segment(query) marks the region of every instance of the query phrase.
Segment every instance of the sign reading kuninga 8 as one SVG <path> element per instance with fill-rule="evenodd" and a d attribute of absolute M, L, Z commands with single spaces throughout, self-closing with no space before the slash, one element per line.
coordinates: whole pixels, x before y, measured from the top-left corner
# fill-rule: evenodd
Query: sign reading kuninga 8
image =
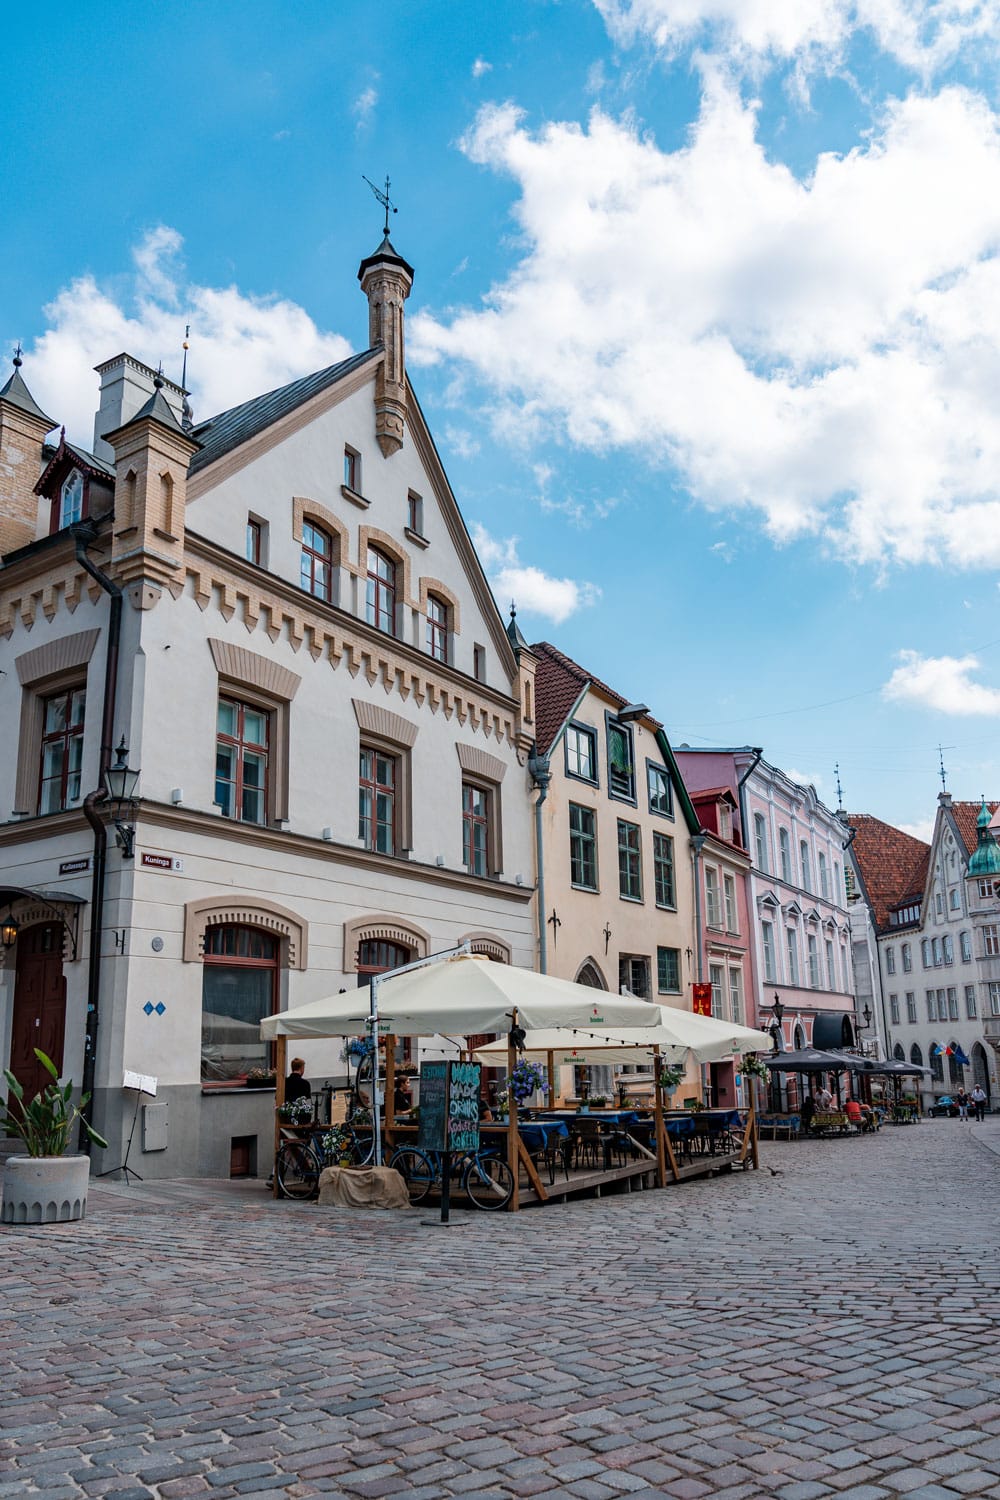
<path fill-rule="evenodd" d="M 479 1098 L 481 1066 L 477 1063 L 443 1062 L 426 1062 L 421 1065 L 420 1074 L 418 1147 L 423 1150 L 461 1152 L 479 1150 Z"/>

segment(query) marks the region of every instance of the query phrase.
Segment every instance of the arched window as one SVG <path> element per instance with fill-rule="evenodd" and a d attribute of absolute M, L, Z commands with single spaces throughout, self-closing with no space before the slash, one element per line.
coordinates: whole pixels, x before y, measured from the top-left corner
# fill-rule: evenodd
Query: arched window
<path fill-rule="evenodd" d="M 82 476 L 79 471 L 74 469 L 64 482 L 60 491 L 59 530 L 82 520 L 84 488 Z"/>
<path fill-rule="evenodd" d="M 357 970 L 359 986 L 367 984 L 371 976 L 399 968 L 412 961 L 415 956 L 412 951 L 400 944 L 390 941 L 369 939 L 359 942 Z"/>
<path fill-rule="evenodd" d="M 768 855 L 765 819 L 762 814 L 755 813 L 753 817 L 755 858 L 758 870 L 764 873 L 768 873 Z"/>
<path fill-rule="evenodd" d="M 943 1059 L 943 1051 L 936 1041 L 932 1041 L 929 1050 L 929 1061 L 933 1080 L 940 1083 L 944 1080 Z"/>
<path fill-rule="evenodd" d="M 302 529 L 302 546 L 300 576 L 301 587 L 314 596 L 329 603 L 332 598 L 332 574 L 333 542 L 329 534 L 311 521 L 304 519 Z"/>
<path fill-rule="evenodd" d="M 269 1066 L 269 1046 L 259 1036 L 260 1021 L 278 1008 L 279 939 L 261 928 L 233 925 L 210 926 L 204 933 L 201 1076 L 206 1083 L 224 1084 L 241 1083 L 251 1068 Z"/>
<path fill-rule="evenodd" d="M 396 564 L 377 548 L 369 546 L 367 553 L 367 573 L 366 614 L 367 622 L 387 634 L 396 635 Z"/>
<path fill-rule="evenodd" d="M 443 600 L 434 595 L 428 595 L 426 621 L 426 642 L 428 652 L 434 660 L 447 664 L 448 659 L 448 606 Z"/>
<path fill-rule="evenodd" d="M 923 1058 L 922 1051 L 919 1045 L 915 1044 L 911 1047 L 910 1062 L 917 1066 L 923 1066 Z M 902 1047 L 898 1047 L 898 1054 L 902 1059 L 904 1056 Z"/>
<path fill-rule="evenodd" d="M 802 1050 L 805 1046 L 805 1036 L 802 1026 L 797 1024 L 794 1029 L 794 1038 L 793 1045 L 795 1050 Z"/>
<path fill-rule="evenodd" d="M 905 1052 L 902 1044 L 896 1043 L 893 1050 L 893 1059 L 899 1061 L 905 1061 Z"/>
<path fill-rule="evenodd" d="M 792 883 L 792 872 L 790 838 L 788 828 L 781 827 L 779 831 L 779 850 L 781 878 L 788 883 Z"/>
<path fill-rule="evenodd" d="M 576 977 L 576 983 L 597 989 L 605 990 L 607 987 L 596 965 L 587 960 L 582 967 Z"/>
<path fill-rule="evenodd" d="M 959 1049 L 959 1044 L 954 1040 L 950 1040 L 949 1045 L 951 1055 L 948 1057 L 949 1071 L 949 1081 L 955 1088 L 964 1087 L 964 1066 L 957 1061 L 956 1053 Z"/>

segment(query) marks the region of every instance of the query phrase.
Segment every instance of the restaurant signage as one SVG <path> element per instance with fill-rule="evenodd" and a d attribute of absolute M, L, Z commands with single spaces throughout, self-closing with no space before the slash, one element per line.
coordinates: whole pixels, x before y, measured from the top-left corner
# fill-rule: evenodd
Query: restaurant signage
<path fill-rule="evenodd" d="M 481 1066 L 477 1063 L 430 1061 L 422 1064 L 420 1069 L 418 1146 L 422 1150 L 440 1152 L 470 1152 L 479 1149 L 479 1098 Z"/>
<path fill-rule="evenodd" d="M 710 983 L 697 982 L 692 985 L 693 993 L 693 1001 L 692 1008 L 694 1013 L 702 1016 L 711 1017 L 712 1013 L 712 987 Z"/>
<path fill-rule="evenodd" d="M 82 856 L 62 861 L 59 865 L 58 872 L 60 876 L 88 872 L 91 867 L 91 856 Z"/>

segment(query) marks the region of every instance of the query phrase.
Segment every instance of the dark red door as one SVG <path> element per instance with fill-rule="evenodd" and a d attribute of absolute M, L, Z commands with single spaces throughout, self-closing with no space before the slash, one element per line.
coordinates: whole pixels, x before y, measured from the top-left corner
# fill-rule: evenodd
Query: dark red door
<path fill-rule="evenodd" d="M 32 1098 L 52 1080 L 33 1053 L 37 1047 L 52 1060 L 58 1070 L 62 1072 L 65 1025 L 65 983 L 62 964 L 62 929 L 60 925 L 48 924 L 31 928 L 19 935 L 14 998 L 10 1069 L 23 1088 L 26 1098 Z"/>

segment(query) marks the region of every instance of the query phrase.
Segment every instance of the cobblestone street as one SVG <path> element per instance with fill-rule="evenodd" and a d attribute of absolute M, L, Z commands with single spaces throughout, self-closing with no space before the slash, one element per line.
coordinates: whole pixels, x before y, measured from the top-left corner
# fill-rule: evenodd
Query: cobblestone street
<path fill-rule="evenodd" d="M 0 1495 L 156 1497 L 213 1496 L 573 1496 L 593 1500 L 625 1494 L 713 1500 L 1000 1496 L 999 1157 L 985 1145 L 1000 1129 L 942 1120 L 859 1139 L 763 1145 L 761 1171 L 509 1216 L 459 1213 L 454 1229 L 428 1226 L 426 1212 L 378 1216 L 270 1202 L 261 1188 L 154 1183 L 94 1191 L 85 1225 L 0 1231 L 4 1293 L 0 1316 Z"/>

